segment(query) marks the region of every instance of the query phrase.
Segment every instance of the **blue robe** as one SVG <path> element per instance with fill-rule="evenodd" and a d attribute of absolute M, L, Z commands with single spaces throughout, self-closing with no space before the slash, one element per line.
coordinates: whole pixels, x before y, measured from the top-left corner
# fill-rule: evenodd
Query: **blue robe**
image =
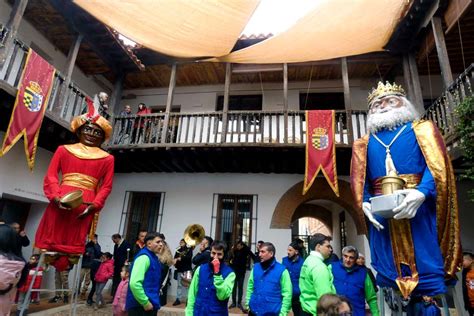
<path fill-rule="evenodd" d="M 390 148 L 391 153 L 394 164 L 399 174 L 422 174 L 422 179 L 416 188 L 424 194 L 426 198 L 425 202 L 420 206 L 415 217 L 410 221 L 415 254 L 416 267 L 419 274 L 419 282 L 412 294 L 417 295 L 427 295 L 431 296 L 447 292 L 444 282 L 444 273 L 443 260 L 438 242 L 436 219 L 436 186 L 416 139 L 411 123 L 406 123 L 407 126 Z M 372 265 L 377 272 L 377 284 L 383 287 L 398 288 L 394 280 L 398 277 L 394 262 L 388 222 L 385 218 L 375 215 L 375 219 L 386 228 L 378 232 L 373 225 L 369 222 L 369 239 L 371 251 Z M 385 164 L 386 150 L 371 134 L 367 151 L 367 176 L 364 189 L 364 202 L 368 202 L 371 196 L 370 185 L 375 179 L 386 175 Z M 383 130 L 376 134 L 387 146 L 403 126 L 401 126 L 394 130 Z M 409 275 L 409 269 L 402 267 L 403 276 Z"/>

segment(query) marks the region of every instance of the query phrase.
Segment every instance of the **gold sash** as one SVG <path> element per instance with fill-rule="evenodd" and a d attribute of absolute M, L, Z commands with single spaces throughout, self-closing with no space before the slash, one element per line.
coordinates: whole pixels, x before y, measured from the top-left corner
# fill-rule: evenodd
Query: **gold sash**
<path fill-rule="evenodd" d="M 79 173 L 67 173 L 63 175 L 62 184 L 88 190 L 95 191 L 96 187 L 97 187 L 98 181 L 97 179 L 91 176 Z"/>

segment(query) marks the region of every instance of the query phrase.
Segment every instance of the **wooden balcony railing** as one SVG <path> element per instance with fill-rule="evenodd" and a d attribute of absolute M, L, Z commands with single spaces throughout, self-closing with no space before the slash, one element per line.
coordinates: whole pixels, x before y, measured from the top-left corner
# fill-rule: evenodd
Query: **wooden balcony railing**
<path fill-rule="evenodd" d="M 227 130 L 223 132 L 223 112 L 191 113 L 170 113 L 168 129 L 163 131 L 165 115 L 161 113 L 138 116 L 134 115 L 114 117 L 114 134 L 108 146 L 111 149 L 120 149 L 162 147 L 236 146 L 240 145 L 251 146 L 304 146 L 306 137 L 306 125 L 304 111 L 288 111 L 287 133 L 285 133 L 285 113 L 281 111 L 229 111 L 227 117 Z M 353 141 L 366 133 L 365 125 L 366 115 L 365 111 L 336 111 L 336 128 L 335 135 L 336 145 L 343 147 L 352 145 Z"/>
<path fill-rule="evenodd" d="M 68 128 L 70 121 L 73 117 L 82 113 L 86 107 L 85 99 L 87 95 L 79 88 L 75 84 L 71 82 L 65 91 L 66 93 L 64 98 L 60 98 L 60 91 L 61 91 L 65 81 L 64 76 L 56 69 L 51 95 L 47 107 L 46 115 L 50 117 L 58 123 Z M 0 80 L 3 80 L 10 85 L 16 88 L 18 88 L 23 70 L 25 66 L 26 59 L 29 47 L 20 41 L 15 39 L 15 45 L 11 55 L 7 56 L 7 59 L 2 69 L 0 69 Z"/>
<path fill-rule="evenodd" d="M 456 120 L 455 109 L 465 98 L 474 96 L 472 82 L 474 79 L 474 64 L 472 64 L 461 74 L 460 74 L 450 87 L 426 110 L 424 118 L 433 120 L 443 135 L 449 148 L 459 138 L 456 130 Z"/>

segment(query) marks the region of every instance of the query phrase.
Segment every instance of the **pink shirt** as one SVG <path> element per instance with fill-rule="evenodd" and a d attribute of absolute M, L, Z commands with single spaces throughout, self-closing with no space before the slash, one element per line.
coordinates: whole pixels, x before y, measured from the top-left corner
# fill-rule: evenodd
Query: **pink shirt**
<path fill-rule="evenodd" d="M 128 288 L 129 281 L 127 278 L 126 280 L 122 280 L 118 286 L 113 302 L 113 315 L 120 316 L 126 316 L 127 314 L 125 304 L 126 306 L 126 300 Z"/>

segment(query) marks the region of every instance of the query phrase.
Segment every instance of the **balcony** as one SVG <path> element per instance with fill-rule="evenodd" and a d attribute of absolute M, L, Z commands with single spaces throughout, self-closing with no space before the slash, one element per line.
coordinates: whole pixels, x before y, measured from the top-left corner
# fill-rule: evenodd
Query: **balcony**
<path fill-rule="evenodd" d="M 57 70 L 53 82 L 53 86 L 45 114 L 47 118 L 54 120 L 55 122 L 68 129 L 71 118 L 82 113 L 86 106 L 85 99 L 87 94 L 78 87 L 72 82 L 66 87 L 64 97 L 60 97 L 60 91 L 64 89 L 65 79 L 63 75 Z M 21 77 L 24 68 L 29 47 L 20 41 L 15 39 L 15 44 L 12 55 L 8 56 L 4 66 L 0 71 L 0 86 L 10 94 L 15 97 Z"/>
<path fill-rule="evenodd" d="M 459 137 L 456 128 L 457 119 L 455 113 L 456 108 L 466 97 L 474 97 L 472 81 L 474 80 L 474 64 L 471 64 L 465 71 L 458 76 L 455 80 L 429 108 L 425 111 L 424 118 L 426 119 L 433 120 L 441 132 L 445 140 L 448 150 L 453 158 L 454 159 L 460 158 L 463 155 L 459 148 Z"/>
<path fill-rule="evenodd" d="M 107 149 L 113 150 L 127 150 L 144 149 L 158 147 L 223 147 L 227 146 L 286 147 L 303 147 L 306 141 L 306 120 L 304 111 L 290 111 L 286 113 L 281 111 L 229 111 L 226 116 L 221 112 L 189 113 L 170 113 L 168 122 L 166 122 L 166 115 L 161 113 L 138 116 L 119 116 L 114 118 L 114 134 Z M 365 127 L 366 111 L 336 111 L 335 138 L 337 147 L 351 147 L 354 140 L 360 137 L 366 133 Z"/>

